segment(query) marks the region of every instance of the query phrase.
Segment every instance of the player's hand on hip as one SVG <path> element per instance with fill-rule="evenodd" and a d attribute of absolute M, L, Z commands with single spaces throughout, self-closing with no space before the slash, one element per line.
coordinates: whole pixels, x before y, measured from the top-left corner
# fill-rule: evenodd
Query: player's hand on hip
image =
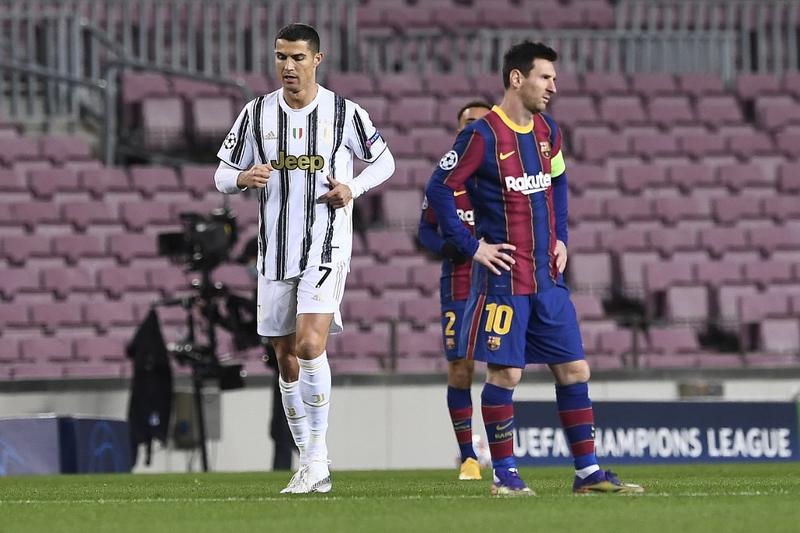
<path fill-rule="evenodd" d="M 347 185 L 339 182 L 331 176 L 327 176 L 329 186 L 331 190 L 327 193 L 317 198 L 317 203 L 325 203 L 336 209 L 346 206 L 352 200 L 352 191 Z"/>
<path fill-rule="evenodd" d="M 485 266 L 496 275 L 500 275 L 500 268 L 510 271 L 515 262 L 511 254 L 505 251 L 513 251 L 517 248 L 513 245 L 508 243 L 494 244 L 486 243 L 484 239 L 480 239 L 478 248 L 473 256 L 473 260 Z"/>
<path fill-rule="evenodd" d="M 237 185 L 240 189 L 249 188 L 261 188 L 266 187 L 271 173 L 274 169 L 268 164 L 261 164 L 259 165 L 254 165 L 249 169 L 240 173 L 237 179 Z"/>
<path fill-rule="evenodd" d="M 557 240 L 555 248 L 555 261 L 558 268 L 559 273 L 563 273 L 565 269 L 567 262 L 568 255 L 566 245 L 561 240 Z"/>

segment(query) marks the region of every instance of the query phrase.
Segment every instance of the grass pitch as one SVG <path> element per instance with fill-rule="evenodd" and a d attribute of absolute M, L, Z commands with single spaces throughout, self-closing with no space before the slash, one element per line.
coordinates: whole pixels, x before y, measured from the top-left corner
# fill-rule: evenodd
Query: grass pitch
<path fill-rule="evenodd" d="M 66 476 L 0 478 L 0 533 L 33 532 L 74 532 L 107 531 L 118 533 L 265 531 L 326 533 L 333 532 L 463 532 L 554 531 L 566 533 L 575 531 L 656 532 L 800 532 L 800 463 L 777 464 L 635 466 L 617 468 L 622 479 L 642 484 L 648 492 L 643 495 L 571 495 L 571 468 L 521 469 L 522 478 L 537 492 L 537 497 L 493 498 L 488 495 L 490 481 L 458 482 L 455 470 L 333 472 L 334 491 L 327 495 L 278 495 L 290 476 L 284 473 Z"/>

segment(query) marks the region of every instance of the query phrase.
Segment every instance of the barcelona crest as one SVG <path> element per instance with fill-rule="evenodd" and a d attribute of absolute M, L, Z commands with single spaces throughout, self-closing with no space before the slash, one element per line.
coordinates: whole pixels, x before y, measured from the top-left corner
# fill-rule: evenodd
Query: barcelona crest
<path fill-rule="evenodd" d="M 487 346 L 489 350 L 494 351 L 498 350 L 500 347 L 501 341 L 501 337 L 497 336 L 488 336 L 487 341 Z"/>
<path fill-rule="evenodd" d="M 551 145 L 549 141 L 540 141 L 539 144 L 540 151 L 541 153 L 544 157 L 549 159 L 551 155 Z"/>
<path fill-rule="evenodd" d="M 451 350 L 449 349 L 454 349 L 456 346 L 455 338 L 449 337 L 445 339 L 445 341 L 446 349 Z"/>

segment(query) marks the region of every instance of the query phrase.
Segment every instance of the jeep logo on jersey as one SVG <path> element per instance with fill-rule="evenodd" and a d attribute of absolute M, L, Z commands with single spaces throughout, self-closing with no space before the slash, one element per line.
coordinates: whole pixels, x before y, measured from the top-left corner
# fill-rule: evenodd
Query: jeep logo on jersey
<path fill-rule="evenodd" d="M 325 162 L 323 156 L 317 155 L 305 155 L 297 156 L 287 155 L 282 151 L 278 151 L 278 160 L 271 160 L 270 163 L 274 170 L 293 170 L 297 169 L 304 170 L 310 170 L 316 172 L 323 169 Z"/>
<path fill-rule="evenodd" d="M 536 175 L 529 175 L 526 173 L 521 177 L 508 176 L 504 178 L 508 190 L 513 191 L 520 192 L 526 195 L 544 191 L 551 186 L 551 178 L 550 174 L 540 172 Z"/>
<path fill-rule="evenodd" d="M 457 213 L 460 220 L 472 226 L 475 224 L 474 217 L 474 210 L 467 210 L 457 209 Z"/>

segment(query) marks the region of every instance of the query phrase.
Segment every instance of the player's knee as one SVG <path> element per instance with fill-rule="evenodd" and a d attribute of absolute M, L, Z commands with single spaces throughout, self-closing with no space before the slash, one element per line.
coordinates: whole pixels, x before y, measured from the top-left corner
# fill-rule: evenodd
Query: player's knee
<path fill-rule="evenodd" d="M 449 366 L 449 384 L 454 387 L 464 389 L 470 387 L 472 379 L 472 366 L 469 361 L 461 360 L 455 360 Z"/>
<path fill-rule="evenodd" d="M 325 350 L 324 339 L 316 336 L 308 336 L 301 339 L 298 339 L 295 346 L 295 352 L 298 358 L 307 360 L 316 358 L 318 356 Z"/>

